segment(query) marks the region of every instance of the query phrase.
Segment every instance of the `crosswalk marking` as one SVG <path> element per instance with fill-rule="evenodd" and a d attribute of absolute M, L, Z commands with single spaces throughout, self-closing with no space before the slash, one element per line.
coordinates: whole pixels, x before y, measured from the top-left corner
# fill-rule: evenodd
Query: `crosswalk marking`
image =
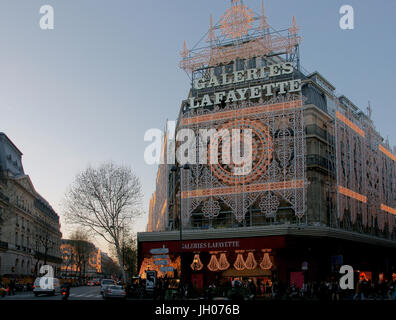
<path fill-rule="evenodd" d="M 98 298 L 102 296 L 99 294 L 70 294 L 71 297 L 85 297 L 87 298 L 96 297 Z"/>
<path fill-rule="evenodd" d="M 81 299 L 102 299 L 102 295 L 98 292 L 94 292 L 91 291 L 83 293 L 79 292 L 74 293 L 70 292 L 70 298 Z M 8 296 L 8 295 L 4 298 L 7 299 L 17 299 L 15 300 L 22 299 L 36 299 L 45 298 L 45 296 L 44 295 L 40 295 L 37 297 L 35 297 L 33 292 L 20 292 L 22 293 L 17 293 L 14 295 Z M 56 301 L 57 297 L 61 297 L 61 294 L 57 294 L 54 298 Z"/>

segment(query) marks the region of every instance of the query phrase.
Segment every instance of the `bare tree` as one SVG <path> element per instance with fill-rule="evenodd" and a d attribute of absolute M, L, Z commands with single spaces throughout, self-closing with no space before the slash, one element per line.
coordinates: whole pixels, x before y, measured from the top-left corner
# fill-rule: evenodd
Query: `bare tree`
<path fill-rule="evenodd" d="M 77 269 L 79 272 L 79 278 L 85 278 L 86 272 L 86 266 L 89 260 L 89 257 L 93 250 L 93 247 L 89 241 L 90 240 L 88 234 L 81 229 L 78 229 L 72 233 L 70 237 L 70 243 L 73 249 L 74 253 L 74 259 Z"/>
<path fill-rule="evenodd" d="M 41 260 L 43 260 L 43 265 L 47 264 L 48 255 L 49 251 L 55 248 L 55 243 L 51 240 L 51 236 L 47 228 L 47 226 L 44 226 L 42 230 L 37 232 L 41 233 L 40 234 L 36 233 L 36 238 L 34 241 L 34 257 L 36 261 L 34 269 L 35 269 L 35 274 L 39 274 L 40 270 L 38 270 L 38 265 Z"/>
<path fill-rule="evenodd" d="M 122 228 L 120 240 L 120 245 L 121 249 L 122 259 L 124 263 L 124 269 L 129 277 L 136 275 L 137 271 L 137 247 L 136 238 L 131 232 L 128 228 Z M 115 256 L 117 255 L 114 246 L 111 250 L 111 254 Z"/>
<path fill-rule="evenodd" d="M 134 175 L 130 168 L 123 166 L 118 166 L 112 163 L 106 163 L 96 168 L 89 167 L 84 171 L 77 175 L 74 183 L 66 194 L 65 199 L 65 214 L 67 222 L 78 225 L 93 232 L 101 237 L 115 248 L 122 273 L 124 282 L 127 282 L 122 255 L 120 241 L 123 227 L 131 224 L 133 220 L 141 214 L 141 204 L 142 196 L 140 179 Z"/>

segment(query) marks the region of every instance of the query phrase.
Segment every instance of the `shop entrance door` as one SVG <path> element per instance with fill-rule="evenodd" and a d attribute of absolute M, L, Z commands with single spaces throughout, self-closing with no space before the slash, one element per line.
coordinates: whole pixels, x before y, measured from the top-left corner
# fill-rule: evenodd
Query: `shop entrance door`
<path fill-rule="evenodd" d="M 203 274 L 192 274 L 191 276 L 192 286 L 198 289 L 202 289 L 203 287 Z"/>

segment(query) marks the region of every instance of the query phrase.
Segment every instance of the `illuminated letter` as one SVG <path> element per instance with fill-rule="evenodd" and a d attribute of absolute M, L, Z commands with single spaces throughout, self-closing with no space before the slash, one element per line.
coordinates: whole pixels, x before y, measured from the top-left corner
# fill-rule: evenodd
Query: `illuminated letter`
<path fill-rule="evenodd" d="M 189 98 L 190 100 L 190 109 L 192 109 L 200 107 L 200 104 L 199 103 L 195 105 L 195 98 Z"/>
<path fill-rule="evenodd" d="M 254 80 L 258 79 L 257 70 L 258 69 L 248 69 L 247 72 L 247 81 Z"/>
<path fill-rule="evenodd" d="M 289 92 L 294 92 L 301 91 L 301 79 L 297 79 L 295 80 L 291 80 L 289 83 L 289 88 L 290 86 Z"/>
<path fill-rule="evenodd" d="M 234 73 L 234 83 L 236 83 L 243 82 L 244 80 L 244 71 L 237 71 L 235 72 Z"/>
<path fill-rule="evenodd" d="M 219 83 L 216 76 L 212 76 L 208 84 L 208 87 L 219 86 Z"/>
<path fill-rule="evenodd" d="M 275 86 L 275 84 L 271 83 L 272 84 L 267 84 L 262 86 L 263 89 L 266 90 L 266 94 L 264 95 L 269 96 L 273 95 L 272 90 Z"/>
<path fill-rule="evenodd" d="M 209 106 L 213 105 L 213 103 L 210 98 L 208 94 L 205 94 L 202 100 L 201 105 L 202 106 Z"/>
<path fill-rule="evenodd" d="M 281 70 L 280 65 L 276 64 L 274 65 L 270 65 L 270 75 L 268 76 L 272 77 L 281 75 Z"/>
<path fill-rule="evenodd" d="M 236 98 L 235 92 L 234 90 L 230 90 L 228 93 L 226 101 L 226 103 L 230 102 L 231 99 L 232 101 L 233 102 L 238 101 L 237 96 Z"/>
<path fill-rule="evenodd" d="M 240 99 L 238 100 L 244 101 L 242 100 L 246 100 L 246 93 L 248 89 L 249 88 L 245 88 L 241 89 L 237 89 L 237 93 L 240 95 Z"/>
<path fill-rule="evenodd" d="M 283 74 L 291 74 L 293 71 L 293 64 L 291 62 L 287 62 L 283 64 L 282 68 Z"/>
<path fill-rule="evenodd" d="M 279 93 L 280 94 L 284 94 L 286 93 L 285 89 L 285 85 L 289 83 L 287 82 L 280 82 L 276 84 L 277 88 L 278 86 L 280 90 Z"/>
<path fill-rule="evenodd" d="M 224 91 L 222 92 L 216 92 L 215 95 L 215 103 L 216 105 L 221 103 L 221 100 L 226 93 Z"/>
<path fill-rule="evenodd" d="M 251 89 L 250 94 L 250 99 L 259 98 L 261 94 L 260 90 L 261 88 L 261 86 L 255 86 L 250 88 Z"/>
<path fill-rule="evenodd" d="M 229 75 L 225 74 L 222 74 L 222 85 L 225 85 L 233 83 L 233 80 L 227 81 L 227 76 Z"/>
<path fill-rule="evenodd" d="M 198 89 L 203 89 L 205 86 L 203 81 L 201 77 L 200 79 L 194 80 L 194 88 L 200 90 Z"/>

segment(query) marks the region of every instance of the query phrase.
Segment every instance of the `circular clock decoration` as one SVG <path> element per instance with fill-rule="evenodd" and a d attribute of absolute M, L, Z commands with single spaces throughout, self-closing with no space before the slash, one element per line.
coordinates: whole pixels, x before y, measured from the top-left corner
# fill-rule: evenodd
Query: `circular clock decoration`
<path fill-rule="evenodd" d="M 266 170 L 272 159 L 273 147 L 272 139 L 266 126 L 257 120 L 241 119 L 227 122 L 218 128 L 214 136 L 215 142 L 218 138 L 217 152 L 218 158 L 217 164 L 209 164 L 214 175 L 220 180 L 229 184 L 244 184 L 252 182 L 258 179 Z M 244 163 L 236 164 L 232 162 L 232 144 L 233 134 L 233 129 L 239 130 L 240 134 L 240 140 L 241 145 L 240 149 L 243 157 L 246 157 L 243 153 L 243 148 L 244 133 L 245 129 L 252 129 L 252 156 L 251 163 Z M 229 156 L 229 163 L 222 163 L 224 153 Z M 230 139 L 225 138 L 222 134 L 224 128 L 229 133 Z M 208 159 L 210 162 L 211 156 L 210 145 L 208 151 Z"/>

